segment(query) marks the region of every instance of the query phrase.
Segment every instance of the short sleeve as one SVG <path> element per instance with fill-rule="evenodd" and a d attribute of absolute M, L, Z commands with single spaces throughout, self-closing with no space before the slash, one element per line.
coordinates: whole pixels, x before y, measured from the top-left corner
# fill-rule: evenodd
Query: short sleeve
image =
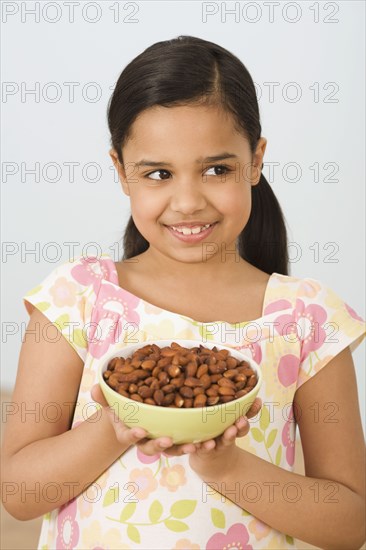
<path fill-rule="evenodd" d="M 93 299 L 95 295 L 93 287 L 87 277 L 81 275 L 86 271 L 80 256 L 61 264 L 55 268 L 36 286 L 27 292 L 22 298 L 27 311 L 30 316 L 35 307 L 40 311 L 55 325 L 77 353 L 85 364 L 88 346 L 86 325 L 90 319 Z M 49 338 L 54 338 L 54 334 L 50 332 Z"/>
<path fill-rule="evenodd" d="M 319 280 L 307 278 L 301 280 L 296 300 L 295 311 L 295 320 L 297 324 L 300 343 L 300 366 L 296 389 L 318 372 L 339 353 L 349 346 L 352 352 L 359 346 L 366 336 L 366 324 L 364 319 L 331 288 Z"/>

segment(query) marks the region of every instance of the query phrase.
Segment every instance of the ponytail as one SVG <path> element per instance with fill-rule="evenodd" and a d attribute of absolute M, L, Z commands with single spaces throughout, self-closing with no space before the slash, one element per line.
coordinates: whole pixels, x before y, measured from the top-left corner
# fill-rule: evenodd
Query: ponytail
<path fill-rule="evenodd" d="M 287 233 L 283 214 L 279 203 L 272 189 L 262 173 L 258 184 L 252 187 L 252 204 L 251 213 L 248 222 L 238 238 L 238 251 L 240 256 L 245 260 L 259 269 L 269 274 L 274 272 L 288 276 L 288 262 Z"/>
<path fill-rule="evenodd" d="M 130 216 L 124 234 L 123 238 L 123 242 L 124 252 L 122 260 L 126 260 L 134 257 L 146 251 L 149 247 L 149 243 L 141 234 L 138 230 L 133 220 L 132 216 Z"/>

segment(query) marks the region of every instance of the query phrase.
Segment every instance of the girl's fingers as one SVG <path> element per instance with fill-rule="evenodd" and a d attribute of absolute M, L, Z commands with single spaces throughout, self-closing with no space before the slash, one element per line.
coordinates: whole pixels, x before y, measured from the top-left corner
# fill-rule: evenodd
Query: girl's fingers
<path fill-rule="evenodd" d="M 262 406 L 262 401 L 260 398 L 256 398 L 253 403 L 251 407 L 247 412 L 246 414 L 247 418 L 251 418 L 257 415 Z"/>
<path fill-rule="evenodd" d="M 238 432 L 236 437 L 241 437 L 245 436 L 249 433 L 250 427 L 248 420 L 246 420 L 243 424 L 238 427 Z"/>
<path fill-rule="evenodd" d="M 93 399 L 93 400 L 97 402 L 103 406 L 108 406 L 108 404 L 103 394 L 99 384 L 96 384 L 92 387 L 91 391 L 91 395 Z"/>
<path fill-rule="evenodd" d="M 217 445 L 215 440 L 211 439 L 200 443 L 199 452 L 202 453 L 209 452 L 213 450 L 216 446 Z"/>
<path fill-rule="evenodd" d="M 135 427 L 131 428 L 124 424 L 118 417 L 114 410 L 110 407 L 106 407 L 107 413 L 115 431 L 118 441 L 129 446 L 136 444 L 142 452 L 147 455 L 152 456 L 162 452 L 166 452 L 173 456 L 179 456 L 187 452 L 193 452 L 196 450 L 194 444 L 174 445 L 170 437 L 162 437 L 155 439 L 147 437 L 147 431 L 140 427 Z M 93 395 L 98 392 L 93 387 L 92 391 Z M 98 394 L 94 396 L 98 399 Z"/>
<path fill-rule="evenodd" d="M 242 416 L 238 418 L 235 424 L 238 430 L 238 437 L 241 437 L 249 432 L 250 428 L 249 420 L 248 420 L 247 416 Z"/>
<path fill-rule="evenodd" d="M 180 456 L 186 454 L 190 454 L 196 452 L 197 446 L 198 445 L 185 443 L 186 444 L 177 445 L 173 445 L 170 447 L 164 450 L 164 453 L 168 454 L 170 456 Z"/>
<path fill-rule="evenodd" d="M 199 444 L 190 444 L 174 445 L 170 437 L 163 437 L 155 439 L 146 438 L 147 432 L 143 429 L 138 427 L 132 428 L 127 427 L 117 416 L 113 410 L 109 408 L 98 383 L 92 387 L 91 394 L 93 399 L 97 402 L 106 407 L 116 433 L 116 436 L 119 441 L 128 445 L 137 444 L 143 454 L 152 456 L 157 454 L 163 452 L 171 456 L 180 456 L 184 454 L 190 454 L 198 451 L 203 454 L 210 452 L 216 447 L 232 445 L 237 437 L 242 437 L 248 434 L 250 428 L 248 420 L 241 417 L 235 423 L 225 430 L 221 437 L 203 442 Z M 260 409 L 262 404 L 261 400 L 257 398 L 248 412 L 246 416 L 249 418 L 256 415 Z"/>
<path fill-rule="evenodd" d="M 141 428 L 134 428 L 132 429 L 128 427 L 121 421 L 117 421 L 115 428 L 116 433 L 118 440 L 122 442 L 126 442 L 129 446 L 137 443 L 142 440 L 146 437 L 146 431 Z"/>
<path fill-rule="evenodd" d="M 230 445 L 234 442 L 236 437 L 242 437 L 248 434 L 250 428 L 248 420 L 244 421 L 242 416 L 236 422 L 236 423 L 228 428 L 217 441 L 213 439 L 209 440 L 198 445 L 193 444 L 173 445 L 171 438 L 167 437 L 152 439 L 146 438 L 146 431 L 141 428 L 129 428 L 121 421 L 117 417 L 113 410 L 109 408 L 108 404 L 103 394 L 99 384 L 95 384 L 91 390 L 91 395 L 93 399 L 108 410 L 113 423 L 117 438 L 121 442 L 129 445 L 138 444 L 142 452 L 147 455 L 154 455 L 162 451 L 171 456 L 180 456 L 184 454 L 194 453 L 198 450 L 202 453 L 208 452 L 221 445 L 226 446 Z M 251 407 L 245 415 L 248 419 L 257 415 L 261 408 L 262 402 L 261 398 L 256 398 Z M 160 446 L 160 442 L 166 442 L 167 446 Z"/>
<path fill-rule="evenodd" d="M 108 416 L 113 426 L 117 438 L 119 442 L 130 446 L 134 444 L 138 445 L 142 453 L 151 456 L 155 455 L 161 452 L 165 452 L 172 456 L 179 456 L 187 453 L 196 451 L 196 446 L 192 444 L 174 445 L 170 437 L 162 437 L 155 439 L 147 437 L 147 431 L 140 427 L 135 427 L 131 428 L 126 425 L 118 417 L 116 413 L 108 404 L 105 399 L 98 384 L 92 387 L 91 393 L 93 400 L 104 406 Z"/>
<path fill-rule="evenodd" d="M 246 435 L 249 431 L 249 424 L 248 420 L 241 416 L 235 423 L 225 430 L 219 441 L 220 441 L 220 446 L 227 446 L 232 445 L 237 437 L 242 437 Z"/>
<path fill-rule="evenodd" d="M 184 454 L 190 454 L 198 451 L 202 454 L 208 453 L 218 446 L 231 446 L 237 437 L 241 437 L 247 434 L 249 430 L 249 422 L 240 416 L 235 425 L 230 426 L 218 440 L 212 439 L 202 442 L 199 444 L 188 443 L 180 445 L 172 445 L 167 447 L 163 447 L 158 446 L 158 442 L 163 441 L 169 441 L 170 438 L 160 438 L 157 440 L 150 440 L 148 439 L 140 441 L 137 443 L 139 447 L 144 454 L 153 455 L 161 451 L 170 456 L 180 456 Z"/>
<path fill-rule="evenodd" d="M 139 427 L 130 428 L 122 421 L 118 417 L 115 411 L 111 408 L 107 406 L 105 410 L 114 429 L 117 440 L 128 447 L 136 443 L 144 438 L 146 438 L 147 432 L 143 429 Z"/>
<path fill-rule="evenodd" d="M 249 423 L 247 419 L 240 417 L 235 424 L 227 428 L 221 436 L 215 439 L 208 440 L 200 444 L 196 444 L 197 449 L 201 455 L 210 452 L 216 447 L 224 447 L 232 445 L 237 437 L 242 437 L 246 435 L 249 431 Z"/>
<path fill-rule="evenodd" d="M 225 431 L 221 438 L 220 442 L 222 446 L 227 446 L 232 445 L 236 438 L 238 433 L 238 428 L 234 425 L 233 425 L 226 429 Z"/>
<path fill-rule="evenodd" d="M 172 439 L 169 437 L 160 437 L 162 438 L 152 439 L 146 438 L 146 440 L 138 443 L 138 447 L 139 447 L 142 453 L 152 456 L 161 452 L 167 452 L 173 445 Z"/>

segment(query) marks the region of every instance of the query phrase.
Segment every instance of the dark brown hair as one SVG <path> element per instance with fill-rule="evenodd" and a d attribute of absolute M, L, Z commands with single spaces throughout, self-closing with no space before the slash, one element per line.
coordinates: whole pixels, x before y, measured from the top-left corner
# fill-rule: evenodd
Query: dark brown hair
<path fill-rule="evenodd" d="M 170 107 L 192 104 L 202 104 L 219 105 L 232 115 L 236 127 L 249 141 L 252 155 L 254 153 L 258 140 L 261 136 L 261 128 L 258 104 L 254 83 L 247 69 L 237 57 L 219 45 L 196 37 L 183 35 L 173 39 L 155 43 L 132 60 L 121 73 L 109 102 L 107 114 L 112 146 L 118 155 L 119 162 L 123 165 L 122 148 L 129 137 L 132 125 L 137 116 L 146 109 L 155 105 Z M 252 207 L 250 217 L 247 224 L 237 239 L 238 252 L 242 258 L 268 274 L 277 273 L 288 275 L 288 251 L 286 225 L 282 211 L 275 195 L 265 177 L 261 174 L 259 183 L 252 187 Z M 137 256 L 149 248 L 149 242 L 140 234 L 131 215 L 123 236 L 124 260 Z"/>

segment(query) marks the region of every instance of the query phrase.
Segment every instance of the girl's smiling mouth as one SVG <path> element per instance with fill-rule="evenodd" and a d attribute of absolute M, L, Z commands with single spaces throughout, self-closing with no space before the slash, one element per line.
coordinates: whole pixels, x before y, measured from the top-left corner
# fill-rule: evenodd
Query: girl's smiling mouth
<path fill-rule="evenodd" d="M 205 238 L 212 232 L 214 227 L 218 222 L 213 223 L 204 225 L 196 223 L 186 224 L 178 224 L 175 226 L 165 226 L 170 232 L 173 236 L 184 242 L 197 242 Z"/>

